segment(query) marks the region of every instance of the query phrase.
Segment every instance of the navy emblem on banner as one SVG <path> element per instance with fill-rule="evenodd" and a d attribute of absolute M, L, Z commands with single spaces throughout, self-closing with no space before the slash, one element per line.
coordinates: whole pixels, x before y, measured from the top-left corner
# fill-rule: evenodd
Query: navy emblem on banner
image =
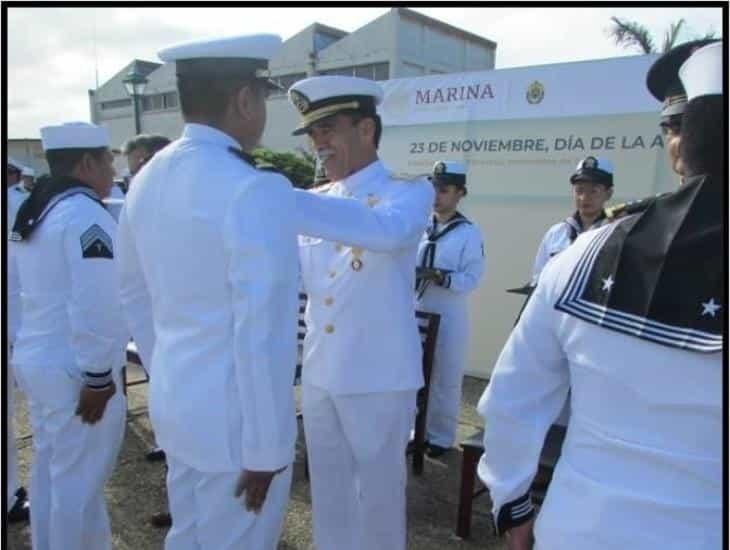
<path fill-rule="evenodd" d="M 83 258 L 104 258 L 113 259 L 113 248 L 112 239 L 99 225 L 94 224 L 81 235 L 80 240 Z"/>
<path fill-rule="evenodd" d="M 538 104 L 543 100 L 545 92 L 544 86 L 538 81 L 534 81 L 527 89 L 526 98 L 529 104 Z"/>

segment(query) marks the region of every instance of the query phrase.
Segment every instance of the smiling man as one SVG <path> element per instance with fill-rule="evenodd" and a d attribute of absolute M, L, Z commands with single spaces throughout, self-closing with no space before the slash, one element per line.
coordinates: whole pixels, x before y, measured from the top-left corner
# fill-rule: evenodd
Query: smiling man
<path fill-rule="evenodd" d="M 426 180 L 401 180 L 393 177 L 378 158 L 377 151 L 382 126 L 375 107 L 384 96 L 379 84 L 367 79 L 326 75 L 297 82 L 289 91 L 290 99 L 303 117 L 296 134 L 306 134 L 332 183 L 312 191 L 295 191 L 300 237 L 300 259 L 303 287 L 309 297 L 305 317 L 308 331 L 304 344 L 302 406 L 312 486 L 314 537 L 318 550 L 403 549 L 406 543 L 405 487 L 406 483 L 405 451 L 414 415 L 416 391 L 422 386 L 421 349 L 413 305 L 414 266 L 419 240 L 427 224 L 435 192 Z"/>

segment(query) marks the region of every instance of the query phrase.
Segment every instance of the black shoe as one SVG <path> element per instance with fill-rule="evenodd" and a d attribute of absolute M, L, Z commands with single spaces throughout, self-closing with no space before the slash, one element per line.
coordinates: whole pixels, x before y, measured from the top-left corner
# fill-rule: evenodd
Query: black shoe
<path fill-rule="evenodd" d="M 145 459 L 150 462 L 165 461 L 166 457 L 164 450 L 158 447 L 151 450 L 145 454 Z"/>
<path fill-rule="evenodd" d="M 161 528 L 166 528 L 172 526 L 172 519 L 170 514 L 166 512 L 158 512 L 150 516 L 150 522 L 154 527 Z"/>
<path fill-rule="evenodd" d="M 440 457 L 450 451 L 450 448 L 442 447 L 438 445 L 432 444 L 428 444 L 426 452 L 427 456 L 431 458 L 436 458 Z"/>
<path fill-rule="evenodd" d="M 8 523 L 13 523 L 28 522 L 30 519 L 30 506 L 26 491 L 22 486 L 15 492 L 16 499 L 14 504 L 8 512 Z"/>

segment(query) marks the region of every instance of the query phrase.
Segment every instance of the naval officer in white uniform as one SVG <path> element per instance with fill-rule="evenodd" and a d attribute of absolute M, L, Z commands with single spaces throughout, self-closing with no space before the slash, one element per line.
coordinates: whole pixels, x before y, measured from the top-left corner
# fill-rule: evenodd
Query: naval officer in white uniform
<path fill-rule="evenodd" d="M 507 532 L 509 549 L 531 549 L 534 511 L 528 495 L 545 435 L 571 387 L 572 414 L 563 447 L 545 500 L 534 527 L 535 547 L 540 550 L 653 548 L 710 550 L 722 547 L 723 330 L 726 318 L 723 207 L 727 190 L 724 169 L 727 157 L 723 91 L 722 43 L 697 50 L 679 69 L 689 100 L 682 119 L 680 152 L 685 182 L 676 192 L 658 198 L 644 211 L 583 235 L 544 268 L 536 289 L 499 358 L 478 410 L 485 420 L 485 452 L 479 464 L 479 475 L 489 488 L 498 532 Z"/>
<path fill-rule="evenodd" d="M 118 280 L 114 263 L 116 223 L 101 202 L 111 188 L 114 173 L 107 129 L 83 122 L 41 128 L 41 137 L 52 178 L 33 190 L 18 212 L 10 237 L 9 260 L 16 262 L 17 277 L 10 277 L 21 297 L 22 322 L 14 339 L 13 364 L 19 386 L 28 398 L 30 422 L 33 430 L 34 457 L 31 469 L 30 497 L 34 507 L 31 527 L 33 550 L 111 550 L 111 535 L 104 497 L 104 485 L 113 470 L 123 437 L 126 401 L 119 385 L 127 334 L 120 306 Z"/>
<path fill-rule="evenodd" d="M 382 126 L 375 107 L 383 98 L 382 88 L 373 80 L 336 76 L 307 78 L 293 85 L 288 94 L 303 118 L 295 134 L 306 134 L 332 183 L 312 191 L 295 191 L 300 237 L 300 260 L 304 290 L 308 295 L 303 371 L 303 414 L 311 479 L 315 545 L 320 550 L 402 550 L 406 543 L 405 485 L 406 477 L 405 451 L 414 416 L 416 391 L 422 386 L 421 347 L 413 303 L 414 267 L 418 243 L 427 224 L 434 194 L 428 181 L 394 179 L 376 155 Z"/>
<path fill-rule="evenodd" d="M 435 189 L 434 213 L 419 245 L 417 267 L 416 306 L 419 310 L 436 313 L 441 316 L 430 385 L 426 430 L 428 445 L 427 455 L 435 458 L 442 455 L 452 446 L 455 437 L 461 401 L 461 391 L 468 347 L 469 329 L 467 302 L 468 295 L 479 286 L 485 267 L 484 248 L 480 228 L 457 210 L 459 202 L 466 194 L 466 165 L 453 161 L 440 161 L 435 163 L 430 179 Z"/>
<path fill-rule="evenodd" d="M 590 156 L 581 160 L 570 178 L 571 187 L 576 210 L 570 217 L 550 227 L 544 236 L 539 246 L 534 262 L 532 274 L 532 286 L 536 285 L 541 271 L 551 258 L 571 245 L 582 232 L 598 227 L 602 224 L 605 218 L 604 205 L 611 197 L 613 193 L 613 164 L 609 159 Z"/>
<path fill-rule="evenodd" d="M 15 387 L 16 383 L 10 360 L 5 366 L 7 370 L 7 386 L 8 394 L 5 419 L 7 427 L 6 451 L 7 469 L 7 481 L 6 485 L 7 495 L 8 523 L 14 523 L 20 521 L 26 521 L 29 517 L 29 508 L 26 489 L 21 486 L 18 474 L 17 449 L 13 420 Z M 19 180 L 24 166 L 9 156 L 6 171 L 6 180 L 7 184 L 6 193 L 6 227 L 8 235 L 12 228 L 18 209 L 29 193 L 23 190 Z M 17 279 L 17 271 L 13 262 L 9 260 L 7 273 L 8 279 L 8 289 L 15 289 L 8 294 L 7 319 L 8 325 L 7 329 L 8 357 L 12 355 L 13 339 L 20 325 L 21 313 L 19 286 Z"/>
<path fill-rule="evenodd" d="M 169 550 L 275 549 L 277 545 L 288 501 L 296 435 L 293 383 L 296 360 L 297 309 L 297 244 L 294 223 L 294 196 L 290 182 L 279 174 L 257 170 L 248 152 L 258 144 L 266 121 L 266 99 L 271 82 L 266 78 L 268 61 L 280 48 L 281 38 L 274 35 L 252 35 L 192 42 L 166 48 L 159 55 L 163 62 L 175 62 L 182 112 L 186 123 L 181 137 L 156 154 L 135 176 L 120 217 L 119 254 L 123 306 L 141 357 L 150 372 L 149 412 L 158 443 L 166 451 L 168 467 L 167 483 L 172 524 L 164 546 Z"/>

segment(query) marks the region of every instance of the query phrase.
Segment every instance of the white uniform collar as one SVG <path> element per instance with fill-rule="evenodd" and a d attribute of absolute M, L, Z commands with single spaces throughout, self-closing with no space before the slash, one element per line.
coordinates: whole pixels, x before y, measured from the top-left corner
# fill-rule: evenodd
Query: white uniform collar
<path fill-rule="evenodd" d="M 213 127 L 206 125 L 194 123 L 186 123 L 181 137 L 193 140 L 199 142 L 206 142 L 218 145 L 225 148 L 230 147 L 241 150 L 240 144 L 233 138 L 229 135 Z"/>
<path fill-rule="evenodd" d="M 343 186 L 345 190 L 351 193 L 355 193 L 363 191 L 370 184 L 382 181 L 388 175 L 387 171 L 381 160 L 377 159 L 373 162 L 339 182 Z"/>

